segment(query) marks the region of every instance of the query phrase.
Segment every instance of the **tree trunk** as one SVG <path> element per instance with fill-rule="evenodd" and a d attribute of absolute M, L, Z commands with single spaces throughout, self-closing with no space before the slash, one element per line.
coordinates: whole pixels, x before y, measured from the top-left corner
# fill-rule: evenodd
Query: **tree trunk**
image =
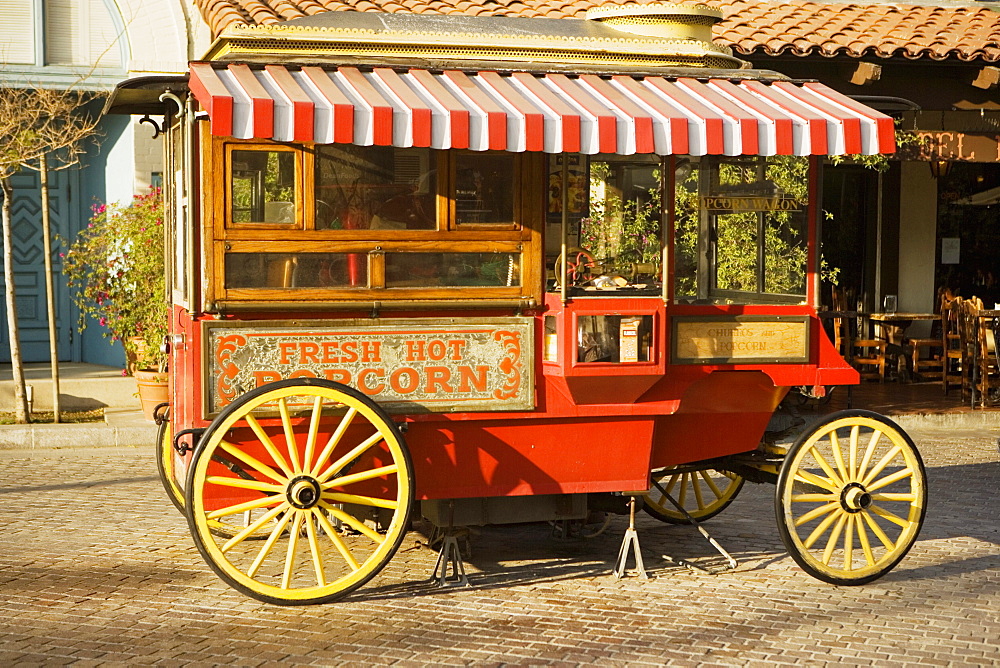
<path fill-rule="evenodd" d="M 29 421 L 29 414 L 21 352 L 15 297 L 12 222 L 12 208 L 14 192 L 10 177 L 0 178 L 0 189 L 3 193 L 2 216 L 3 258 L 4 266 L 5 298 L 6 302 L 10 352 L 14 385 L 15 417 L 17 423 L 24 424 Z"/>
<path fill-rule="evenodd" d="M 60 391 L 59 374 L 58 338 L 56 319 L 56 309 L 53 278 L 50 218 L 48 165 L 47 156 L 43 154 L 39 160 L 39 168 L 41 199 L 42 227 L 44 255 L 46 294 L 52 387 L 53 423 L 60 423 L 60 404 L 59 395 Z"/>

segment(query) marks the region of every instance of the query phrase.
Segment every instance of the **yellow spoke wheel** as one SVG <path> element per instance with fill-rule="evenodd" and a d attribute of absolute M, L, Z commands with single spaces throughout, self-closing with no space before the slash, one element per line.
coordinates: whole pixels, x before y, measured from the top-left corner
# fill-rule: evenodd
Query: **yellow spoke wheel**
<path fill-rule="evenodd" d="M 414 497 L 412 463 L 402 435 L 387 413 L 366 396 L 352 388 L 325 380 L 305 378 L 274 382 L 248 392 L 224 409 L 201 437 L 188 472 L 185 499 L 188 521 L 196 546 L 210 567 L 230 586 L 261 601 L 284 605 L 325 603 L 342 597 L 368 582 L 388 563 L 404 538 Z M 244 517 L 240 531 L 220 533 L 214 523 Z"/>
<path fill-rule="evenodd" d="M 172 443 L 173 432 L 169 418 L 165 418 L 159 423 L 156 441 L 156 455 L 158 475 L 168 498 L 171 502 L 180 512 L 184 513 L 184 498 L 183 491 L 176 481 L 174 457 L 175 453 Z"/>
<path fill-rule="evenodd" d="M 698 522 L 708 520 L 722 512 L 737 496 L 744 484 L 744 479 L 740 476 L 730 472 L 707 469 L 688 471 L 676 466 L 652 472 L 651 478 L 661 486 Z M 675 524 L 690 524 L 689 520 L 672 504 L 656 486 L 651 484 L 649 491 L 644 496 L 644 510 L 652 516 L 664 522 Z"/>
<path fill-rule="evenodd" d="M 825 582 L 840 585 L 860 585 L 873 581 L 890 571 L 906 554 L 915 542 L 925 516 L 927 491 L 925 470 L 917 449 L 907 434 L 892 421 L 876 413 L 858 410 L 835 412 L 801 435 L 788 451 L 778 476 L 775 504 L 779 533 L 792 558 L 809 574 Z"/>

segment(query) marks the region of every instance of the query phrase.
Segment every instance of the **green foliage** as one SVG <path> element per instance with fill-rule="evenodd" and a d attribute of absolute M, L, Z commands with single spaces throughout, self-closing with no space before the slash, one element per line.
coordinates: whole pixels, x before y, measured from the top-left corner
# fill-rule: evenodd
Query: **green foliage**
<path fill-rule="evenodd" d="M 581 220 L 581 245 L 599 259 L 633 263 L 647 262 L 658 263 L 660 258 L 660 235 L 661 197 L 659 187 L 651 188 L 646 192 L 628 199 L 622 197 L 619 190 L 611 185 L 612 175 L 611 165 L 606 162 L 593 161 L 590 165 L 590 192 L 588 217 Z M 660 170 L 654 171 L 656 181 L 660 180 Z"/>
<path fill-rule="evenodd" d="M 760 288 L 766 294 L 804 294 L 807 251 L 805 240 L 805 214 L 803 210 L 776 210 L 766 211 L 748 210 L 716 213 L 714 234 L 716 245 L 715 286 L 721 290 L 754 293 Z M 798 201 L 803 209 L 808 201 L 808 159 L 792 156 L 775 156 L 766 159 L 762 174 L 760 160 L 718 163 L 717 191 L 710 195 L 739 193 L 748 188 L 758 196 L 768 197 L 777 196 Z M 703 165 L 679 178 L 675 194 L 675 223 L 676 291 L 678 295 L 697 295 L 698 240 L 700 232 L 701 196 L 710 194 L 699 192 L 699 171 L 708 167 Z M 768 192 L 755 192 L 762 187 L 771 188 Z"/>
<path fill-rule="evenodd" d="M 64 256 L 64 272 L 73 291 L 72 298 L 80 310 L 79 330 L 85 329 L 88 317 L 94 317 L 106 330 L 103 335 L 122 342 L 128 354 L 136 354 L 135 336 L 145 342 L 143 357 L 139 361 L 140 368 L 163 368 L 166 360 L 160 348 L 168 323 L 168 304 L 165 292 L 163 203 L 160 191 L 156 190 L 147 195 L 136 195 L 129 205 L 94 205 L 92 218 L 86 229 L 82 231 Z"/>

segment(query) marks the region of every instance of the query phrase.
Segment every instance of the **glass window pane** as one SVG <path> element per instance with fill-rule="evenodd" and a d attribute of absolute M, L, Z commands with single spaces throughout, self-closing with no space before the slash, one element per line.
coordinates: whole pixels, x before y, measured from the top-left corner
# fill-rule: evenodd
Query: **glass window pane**
<path fill-rule="evenodd" d="M 807 250 L 806 245 L 808 205 L 808 159 L 789 156 L 755 157 L 729 158 L 683 158 L 678 160 L 675 177 L 675 298 L 716 303 L 771 303 L 805 296 Z"/>
<path fill-rule="evenodd" d="M 431 150 L 417 148 L 369 147 L 349 145 L 329 145 L 316 148 L 315 203 L 316 229 L 362 229 L 431 230 L 437 228 L 436 213 L 437 180 Z"/>
<path fill-rule="evenodd" d="M 483 287 L 520 286 L 520 270 L 519 255 L 511 253 L 387 253 L 385 257 L 386 287 L 425 287 L 430 286 Z"/>
<path fill-rule="evenodd" d="M 455 208 L 457 225 L 482 224 L 513 223 L 514 189 L 514 156 L 510 154 L 459 154 L 456 158 Z"/>
<path fill-rule="evenodd" d="M 596 316 L 578 316 L 577 321 L 577 362 L 589 363 L 594 362 L 629 363 L 650 361 L 650 352 L 652 325 L 652 316 L 622 315 L 598 315 Z"/>
<path fill-rule="evenodd" d="M 227 289 L 240 288 L 316 288 L 331 287 L 340 288 L 367 287 L 367 255 L 363 253 L 303 253 L 295 254 L 273 253 L 227 253 L 225 257 L 225 284 Z"/>
<path fill-rule="evenodd" d="M 288 151 L 233 150 L 231 156 L 232 181 L 231 190 L 232 222 L 240 224 L 295 224 L 295 154 Z"/>

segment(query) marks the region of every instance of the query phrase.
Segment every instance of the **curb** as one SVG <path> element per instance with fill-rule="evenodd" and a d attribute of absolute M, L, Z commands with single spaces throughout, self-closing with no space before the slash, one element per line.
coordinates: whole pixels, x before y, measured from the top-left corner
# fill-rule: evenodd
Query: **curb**
<path fill-rule="evenodd" d="M 64 449 L 69 448 L 129 447 L 153 444 L 156 438 L 157 426 L 143 418 L 141 412 L 106 412 L 105 423 L 4 425 L 0 427 L 0 450 Z"/>

